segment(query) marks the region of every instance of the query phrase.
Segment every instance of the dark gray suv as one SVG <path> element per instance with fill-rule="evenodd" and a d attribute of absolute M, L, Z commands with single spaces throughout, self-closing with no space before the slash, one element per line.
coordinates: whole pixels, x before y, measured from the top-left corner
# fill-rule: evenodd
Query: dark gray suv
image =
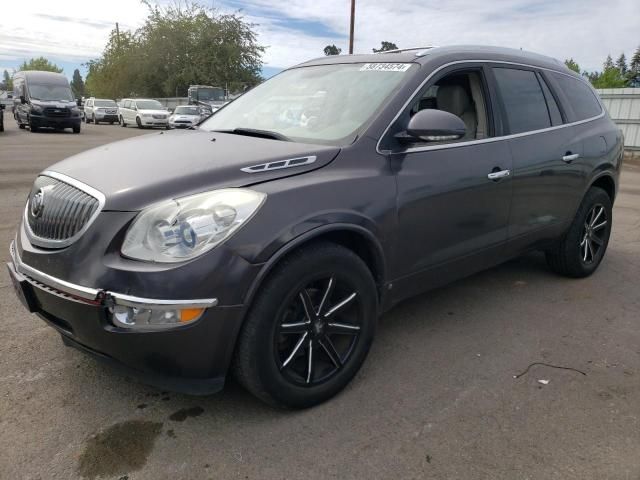
<path fill-rule="evenodd" d="M 251 392 L 274 405 L 308 407 L 332 397 L 352 379 L 364 361 L 373 340 L 378 316 L 401 300 L 533 250 L 545 250 L 551 270 L 573 278 L 592 274 L 606 253 L 623 152 L 622 134 L 609 118 L 592 87 L 558 61 L 534 54 L 500 48 L 448 47 L 322 58 L 288 69 L 219 110 L 195 130 L 156 133 L 94 149 L 53 165 L 36 179 L 25 208 L 22 224 L 12 245 L 9 269 L 21 301 L 61 334 L 64 343 L 119 366 L 157 386 L 203 395 L 220 390 L 230 372 Z"/>

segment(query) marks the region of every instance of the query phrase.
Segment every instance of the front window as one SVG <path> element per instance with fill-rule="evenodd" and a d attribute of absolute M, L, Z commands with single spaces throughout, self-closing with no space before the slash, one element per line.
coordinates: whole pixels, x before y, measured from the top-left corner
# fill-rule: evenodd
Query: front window
<path fill-rule="evenodd" d="M 73 95 L 69 87 L 64 85 L 29 84 L 29 94 L 31 99 L 45 101 L 74 101 Z"/>
<path fill-rule="evenodd" d="M 163 105 L 159 102 L 155 100 L 137 100 L 136 105 L 138 109 L 147 110 L 164 110 L 164 109 Z"/>
<path fill-rule="evenodd" d="M 198 107 L 184 106 L 179 106 L 175 108 L 174 114 L 183 115 L 198 115 L 200 114 L 199 109 Z"/>
<path fill-rule="evenodd" d="M 388 97 L 396 90 L 414 67 L 407 63 L 373 63 L 369 64 L 339 64 L 302 67 L 286 71 L 255 88 L 224 107 L 202 124 L 200 128 L 209 131 L 232 131 L 236 129 L 247 129 L 268 131 L 295 141 L 335 145 L 342 145 L 352 143 L 365 125 Z"/>
<path fill-rule="evenodd" d="M 197 93 L 197 99 L 200 101 L 224 101 L 224 90 L 221 88 L 198 88 Z"/>
<path fill-rule="evenodd" d="M 111 100 L 95 100 L 95 106 L 98 107 L 117 107 L 117 105 L 115 101 Z"/>

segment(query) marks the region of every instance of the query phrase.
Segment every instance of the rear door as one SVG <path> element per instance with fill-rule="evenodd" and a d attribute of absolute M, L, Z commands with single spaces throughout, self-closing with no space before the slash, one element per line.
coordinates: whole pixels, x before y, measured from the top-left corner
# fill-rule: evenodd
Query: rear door
<path fill-rule="evenodd" d="M 580 157 L 582 146 L 580 141 L 575 140 L 575 133 L 567 121 L 566 112 L 562 111 L 557 95 L 552 91 L 542 71 L 532 68 L 507 65 L 493 65 L 492 70 L 501 107 L 502 120 L 505 127 L 513 163 L 512 179 L 513 193 L 510 217 L 509 236 L 516 248 L 526 248 L 536 241 L 557 237 L 573 214 L 573 206 L 584 179 L 583 171 L 576 162 Z"/>

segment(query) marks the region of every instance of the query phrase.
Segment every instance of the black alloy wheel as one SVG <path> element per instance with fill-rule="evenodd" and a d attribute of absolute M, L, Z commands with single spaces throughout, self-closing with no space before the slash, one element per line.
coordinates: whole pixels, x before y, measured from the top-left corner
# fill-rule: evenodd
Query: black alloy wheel
<path fill-rule="evenodd" d="M 303 386 L 313 386 L 328 380 L 336 374 L 349 360 L 360 337 L 362 318 L 362 312 L 356 292 L 351 290 L 346 282 L 340 280 L 335 276 L 313 280 L 306 285 L 291 298 L 278 322 L 274 337 L 275 361 L 282 375 L 291 383 Z"/>
<path fill-rule="evenodd" d="M 366 357 L 374 337 L 377 318 L 377 291 L 370 269 L 358 255 L 343 246 L 327 242 L 318 242 L 304 247 L 286 256 L 274 269 L 259 287 L 259 292 L 253 300 L 239 336 L 233 363 L 233 371 L 236 379 L 253 394 L 276 407 L 304 408 L 316 405 L 334 396 L 346 386 L 359 370 Z"/>

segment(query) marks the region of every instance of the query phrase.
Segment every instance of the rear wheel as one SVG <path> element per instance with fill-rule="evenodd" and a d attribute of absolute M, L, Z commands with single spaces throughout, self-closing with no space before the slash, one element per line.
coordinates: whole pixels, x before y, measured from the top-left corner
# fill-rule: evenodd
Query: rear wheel
<path fill-rule="evenodd" d="M 236 377 L 242 385 L 259 398 L 273 405 L 294 408 L 310 407 L 331 398 L 346 386 L 360 368 L 366 357 L 374 336 L 377 317 L 377 297 L 375 284 L 367 266 L 355 253 L 341 246 L 330 243 L 319 243 L 304 248 L 290 255 L 270 274 L 253 303 L 239 338 L 233 369 Z"/>
<path fill-rule="evenodd" d="M 568 231 L 565 236 L 556 247 L 546 252 L 547 263 L 553 271 L 562 275 L 577 278 L 589 276 L 596 270 L 603 258 L 607 248 L 610 236 L 612 224 L 612 207 L 611 200 L 605 191 L 593 186 L 586 194 Z"/>

